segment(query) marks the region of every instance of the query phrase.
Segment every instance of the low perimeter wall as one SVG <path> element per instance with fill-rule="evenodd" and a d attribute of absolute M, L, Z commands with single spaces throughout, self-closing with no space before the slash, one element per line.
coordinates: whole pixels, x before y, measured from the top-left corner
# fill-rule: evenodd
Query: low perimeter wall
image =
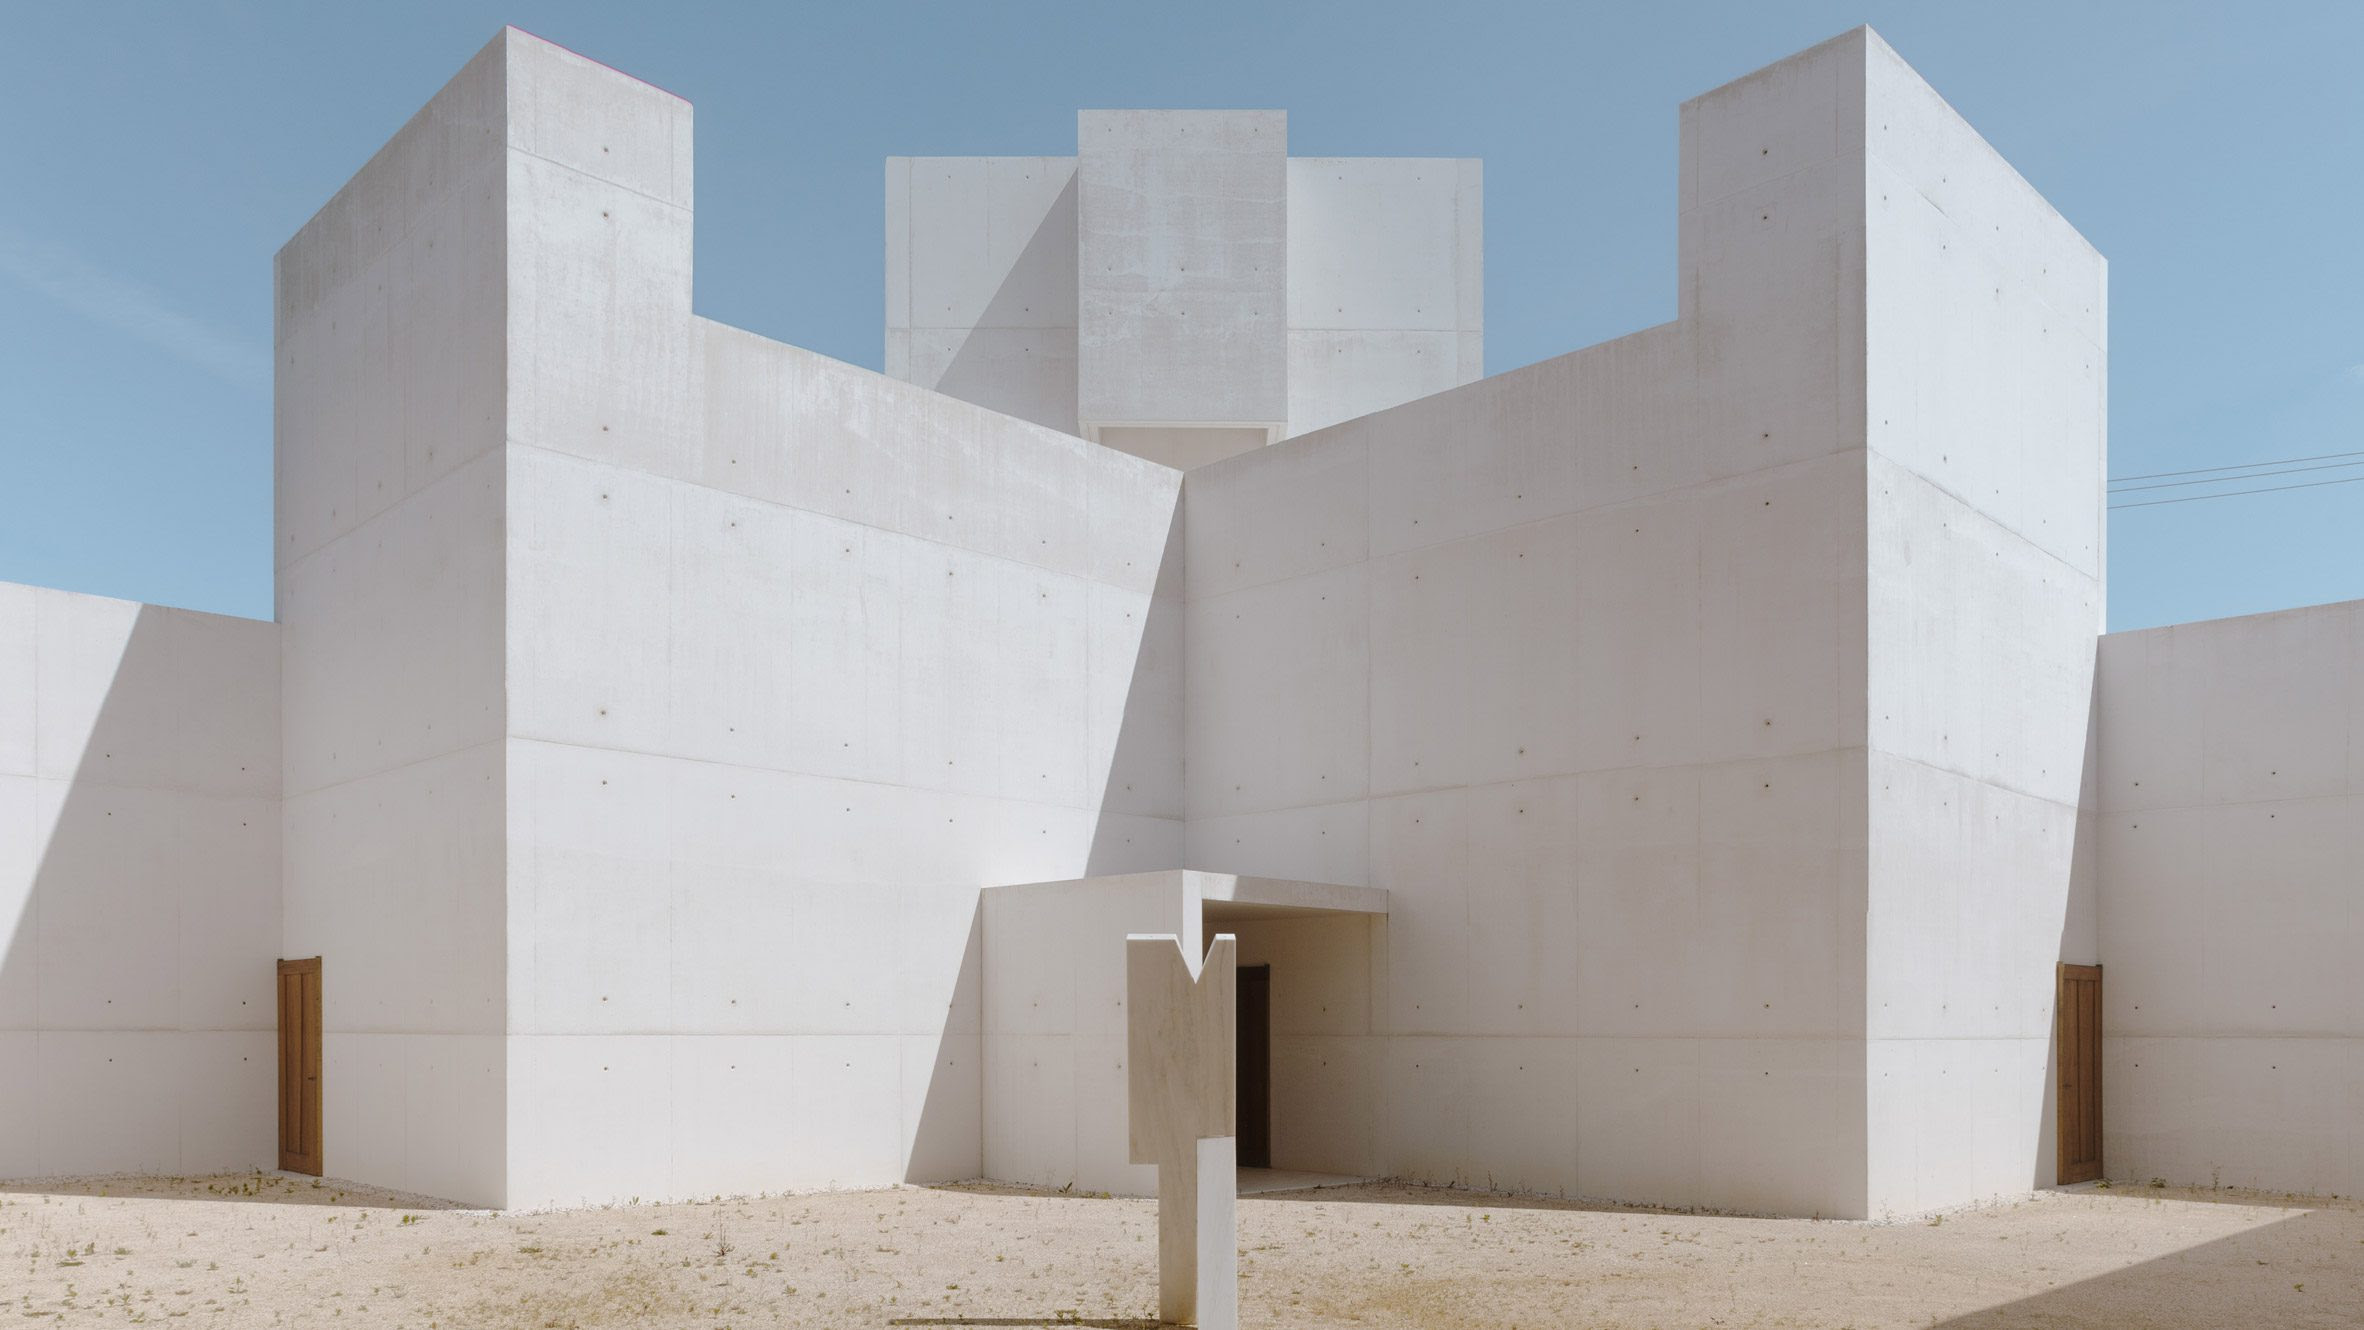
<path fill-rule="evenodd" d="M 2110 635 L 2100 647 L 2101 951 L 2105 966 L 2105 1169 L 2110 1177 L 2346 1195 L 2364 1190 L 2364 841 L 2364 601 Z"/>
<path fill-rule="evenodd" d="M 0 582 L 0 1177 L 263 1168 L 276 1165 L 274 960 L 280 947 L 278 633 L 275 625 Z"/>

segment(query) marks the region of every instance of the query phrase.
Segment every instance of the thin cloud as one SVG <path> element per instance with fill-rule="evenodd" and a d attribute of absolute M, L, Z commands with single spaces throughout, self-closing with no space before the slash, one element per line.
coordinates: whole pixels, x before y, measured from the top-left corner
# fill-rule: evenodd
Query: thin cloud
<path fill-rule="evenodd" d="M 0 227 L 0 274 L 52 299 L 86 319 L 142 341 L 205 372 L 241 388 L 260 391 L 268 389 L 272 360 L 268 350 L 242 337 L 180 311 L 153 289 L 94 265 L 69 250 L 40 243 L 8 229 Z"/>

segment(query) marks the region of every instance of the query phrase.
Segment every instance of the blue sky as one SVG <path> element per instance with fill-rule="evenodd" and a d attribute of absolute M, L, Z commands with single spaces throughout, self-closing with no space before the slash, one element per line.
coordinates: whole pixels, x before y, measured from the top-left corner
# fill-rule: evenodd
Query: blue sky
<path fill-rule="evenodd" d="M 1476 155 L 1486 159 L 1487 366 L 1497 373 L 1673 317 L 1677 106 L 1686 97 L 1869 20 L 2111 260 L 2111 473 L 2118 476 L 2364 449 L 2364 5 L 1982 4 L 1175 4 L 475 4 L 6 4 L 0 7 L 0 578 L 259 617 L 271 614 L 271 254 L 505 21 L 677 91 L 697 105 L 697 307 L 702 314 L 868 366 L 881 362 L 882 158 L 892 154 L 1068 154 L 1079 106 L 1256 106 L 1288 109 L 1293 150 L 1308 154 Z M 2110 529 L 2111 624 L 2125 628 L 2364 596 L 2364 483 L 2118 511 Z M 2364 475 L 2331 469 L 2265 485 Z"/>

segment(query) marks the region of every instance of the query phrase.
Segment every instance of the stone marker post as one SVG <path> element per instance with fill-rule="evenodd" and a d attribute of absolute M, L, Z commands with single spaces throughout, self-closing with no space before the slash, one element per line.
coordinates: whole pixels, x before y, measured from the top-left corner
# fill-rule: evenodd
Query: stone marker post
<path fill-rule="evenodd" d="M 1196 970 L 1174 935 L 1127 936 L 1128 1084 L 1130 1160 L 1158 1166 L 1159 1319 L 1167 1323 L 1194 1323 L 1204 1330 L 1237 1330 L 1236 1189 L 1236 937 L 1219 934 Z"/>

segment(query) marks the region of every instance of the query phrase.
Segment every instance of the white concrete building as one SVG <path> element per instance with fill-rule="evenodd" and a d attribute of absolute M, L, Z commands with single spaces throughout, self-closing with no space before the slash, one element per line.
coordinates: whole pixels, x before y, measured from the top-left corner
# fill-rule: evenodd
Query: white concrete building
<path fill-rule="evenodd" d="M 682 100 L 512 29 L 496 38 L 280 251 L 277 267 L 278 619 L 262 624 L 0 585 L 0 1177 L 275 1164 L 481 1204 L 519 1206 L 977 1177 L 1146 1191 L 1125 1147 L 1124 935 L 1239 936 L 1242 1162 L 1722 1210 L 1860 1217 L 1926 1211 L 2094 1173 L 2350 1194 L 2363 1186 L 2364 609 L 2353 606 L 2104 636 L 2106 277 L 2102 258 L 1874 34 L 1860 28 L 1684 105 L 1677 319 L 1497 377 L 1481 376 L 1480 175 L 1475 161 L 1289 158 L 1281 112 L 1083 112 L 1073 159 L 894 159 L 887 164 L 887 377 L 712 323 L 691 310 L 692 114 Z M 2103 964 L 2107 998 L 2061 1015 L 2062 964 Z M 319 957 L 313 983 L 271 962 Z"/>

